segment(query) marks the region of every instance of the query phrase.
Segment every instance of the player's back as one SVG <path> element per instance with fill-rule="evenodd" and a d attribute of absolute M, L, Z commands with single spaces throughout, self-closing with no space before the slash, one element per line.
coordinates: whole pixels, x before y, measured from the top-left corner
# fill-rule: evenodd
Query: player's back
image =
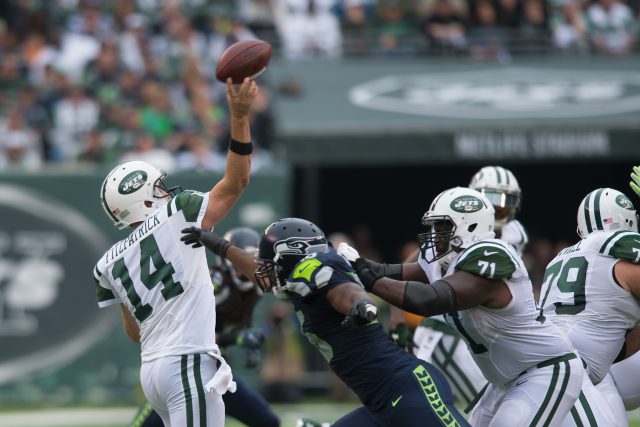
<path fill-rule="evenodd" d="M 565 332 L 587 364 L 590 378 L 596 383 L 600 382 L 617 356 L 624 342 L 626 330 L 634 326 L 636 321 L 640 318 L 640 303 L 631 293 L 617 284 L 613 274 L 614 265 L 621 259 L 637 262 L 640 257 L 640 234 L 627 231 L 608 232 L 600 231 L 591 234 L 576 244 L 560 252 L 547 267 L 544 277 L 540 304 L 543 318 L 549 319 Z"/>
<path fill-rule="evenodd" d="M 503 308 L 496 309 L 480 306 L 445 315 L 447 322 L 456 327 L 464 338 L 472 352 L 474 359 L 488 380 L 496 384 L 503 384 L 515 378 L 523 372 L 539 363 L 572 352 L 572 346 L 557 327 L 549 322 L 543 323 L 536 320 L 538 314 L 531 285 L 526 268 L 512 246 L 498 239 L 487 239 L 474 244 L 459 254 L 449 267 L 447 275 L 459 270 L 492 280 L 502 280 L 508 287 L 512 297 L 511 301 Z"/>
<path fill-rule="evenodd" d="M 181 230 L 195 223 L 199 225 L 206 210 L 208 195 L 186 190 L 152 214 L 127 237 L 113 245 L 100 260 L 94 270 L 100 307 L 116 303 L 124 303 L 135 317 L 140 326 L 141 348 L 143 362 L 170 355 L 178 355 L 217 350 L 214 340 L 215 332 L 215 301 L 204 248 L 194 249 L 180 242 Z"/>

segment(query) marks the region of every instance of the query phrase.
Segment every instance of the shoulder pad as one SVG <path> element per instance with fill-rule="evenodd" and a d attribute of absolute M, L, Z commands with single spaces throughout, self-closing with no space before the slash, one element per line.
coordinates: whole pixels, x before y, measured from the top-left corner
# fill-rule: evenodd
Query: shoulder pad
<path fill-rule="evenodd" d="M 636 263 L 640 263 L 640 234 L 627 231 L 620 231 L 607 235 L 606 240 L 604 238 L 598 252 L 604 255 L 623 260 L 627 260 Z"/>
<path fill-rule="evenodd" d="M 203 193 L 191 190 L 185 190 L 173 198 L 167 207 L 169 216 L 178 211 L 182 211 L 187 222 L 196 222 L 206 193 Z"/>
<path fill-rule="evenodd" d="M 356 273 L 347 261 L 335 252 L 330 252 L 326 253 L 317 253 L 309 256 L 303 259 L 295 266 L 287 282 L 287 290 L 302 296 L 306 296 L 325 287 L 330 284 L 349 282 L 360 283 Z"/>
<path fill-rule="evenodd" d="M 474 244 L 465 250 L 458 260 L 455 266 L 455 270 L 462 270 L 481 277 L 500 280 L 510 278 L 517 269 L 519 265 L 519 263 L 504 245 L 493 241 L 485 241 Z"/>

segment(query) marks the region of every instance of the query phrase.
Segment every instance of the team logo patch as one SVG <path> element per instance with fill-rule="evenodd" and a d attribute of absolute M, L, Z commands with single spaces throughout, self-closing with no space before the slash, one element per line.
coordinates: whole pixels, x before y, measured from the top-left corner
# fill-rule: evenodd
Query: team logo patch
<path fill-rule="evenodd" d="M 451 202 L 450 206 L 454 211 L 462 213 L 470 213 L 478 211 L 483 207 L 483 202 L 478 198 L 474 196 L 468 195 L 466 196 L 461 196 L 456 198 Z"/>
<path fill-rule="evenodd" d="M 630 210 L 634 210 L 634 207 L 631 201 L 625 196 L 621 194 L 616 197 L 615 202 L 620 206 L 626 209 Z"/>
<path fill-rule="evenodd" d="M 119 193 L 124 195 L 133 193 L 143 186 L 147 180 L 147 173 L 141 170 L 140 170 L 129 173 L 127 176 L 126 175 L 120 183 L 118 190 Z"/>

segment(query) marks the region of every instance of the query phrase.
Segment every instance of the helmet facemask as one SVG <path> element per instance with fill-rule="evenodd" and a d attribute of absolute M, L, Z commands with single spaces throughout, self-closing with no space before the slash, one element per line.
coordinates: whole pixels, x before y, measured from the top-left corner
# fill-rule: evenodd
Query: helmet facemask
<path fill-rule="evenodd" d="M 451 217 L 446 215 L 429 216 L 427 212 L 423 218 L 422 223 L 427 229 L 427 231 L 418 235 L 418 243 L 424 259 L 429 263 L 437 260 L 443 268 L 447 269 L 451 260 L 460 249 L 462 242 L 459 236 L 455 236 L 457 227 Z"/>

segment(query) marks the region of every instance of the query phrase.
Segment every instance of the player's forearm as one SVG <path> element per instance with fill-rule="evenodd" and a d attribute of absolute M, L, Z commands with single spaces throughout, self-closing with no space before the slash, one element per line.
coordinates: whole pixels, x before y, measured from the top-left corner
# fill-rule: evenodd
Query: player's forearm
<path fill-rule="evenodd" d="M 396 306 L 406 311 L 423 316 L 430 316 L 447 313 L 456 310 L 457 305 L 455 292 L 447 282 L 440 280 L 431 285 L 412 281 L 404 282 L 397 281 L 386 278 L 382 278 L 375 282 L 371 292 Z"/>
<path fill-rule="evenodd" d="M 255 276 L 255 271 L 257 267 L 254 256 L 248 252 L 244 250 L 232 245 L 231 245 L 224 256 L 245 276 L 253 283 L 257 283 Z"/>

